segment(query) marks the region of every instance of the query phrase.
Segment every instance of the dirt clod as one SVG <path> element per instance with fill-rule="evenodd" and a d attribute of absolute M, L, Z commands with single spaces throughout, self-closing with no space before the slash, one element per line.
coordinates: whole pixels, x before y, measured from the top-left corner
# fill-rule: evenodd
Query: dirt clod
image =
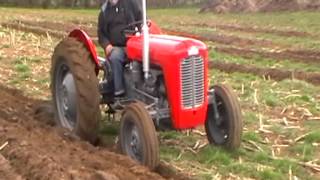
<path fill-rule="evenodd" d="M 100 171 L 95 171 L 97 172 L 93 175 L 92 175 L 90 179 L 95 180 L 119 180 L 119 178 L 112 174 L 110 174 L 106 172 Z"/>
<path fill-rule="evenodd" d="M 24 179 L 22 177 L 15 173 L 10 164 L 0 153 L 0 177 L 4 179 L 9 179 L 20 180 Z"/>
<path fill-rule="evenodd" d="M 54 116 L 54 114 L 52 104 L 51 102 L 44 102 L 38 105 L 34 108 L 34 118 L 38 120 L 43 122 L 52 126 L 55 125 Z"/>

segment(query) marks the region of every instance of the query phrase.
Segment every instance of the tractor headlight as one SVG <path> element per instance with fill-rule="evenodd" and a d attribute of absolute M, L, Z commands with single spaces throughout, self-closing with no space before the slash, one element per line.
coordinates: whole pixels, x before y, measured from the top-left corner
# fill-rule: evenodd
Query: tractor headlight
<path fill-rule="evenodd" d="M 198 55 L 199 53 L 199 49 L 197 47 L 193 46 L 191 46 L 188 51 L 188 56 Z"/>

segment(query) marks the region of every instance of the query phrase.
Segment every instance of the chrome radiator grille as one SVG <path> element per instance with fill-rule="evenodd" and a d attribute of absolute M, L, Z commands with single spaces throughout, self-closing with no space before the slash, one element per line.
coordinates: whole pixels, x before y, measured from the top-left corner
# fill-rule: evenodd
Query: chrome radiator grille
<path fill-rule="evenodd" d="M 182 99 L 181 103 L 184 108 L 187 109 L 194 108 L 199 106 L 203 104 L 204 100 L 204 63 L 202 57 L 198 56 L 191 56 L 181 61 L 180 72 L 180 78 L 182 87 L 181 88 Z"/>

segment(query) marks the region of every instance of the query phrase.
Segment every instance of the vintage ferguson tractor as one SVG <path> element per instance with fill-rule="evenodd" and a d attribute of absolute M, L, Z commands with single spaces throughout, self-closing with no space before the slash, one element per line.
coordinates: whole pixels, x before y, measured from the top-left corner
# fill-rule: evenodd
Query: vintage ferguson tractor
<path fill-rule="evenodd" d="M 100 105 L 107 105 L 108 109 L 105 113 L 112 113 L 121 112 L 119 143 L 121 151 L 135 160 L 152 169 L 159 164 L 159 144 L 156 130 L 170 129 L 179 130 L 194 128 L 204 124 L 208 139 L 211 144 L 219 145 L 229 149 L 233 149 L 239 147 L 241 141 L 242 127 L 241 110 L 236 95 L 230 87 L 225 85 L 215 85 L 209 90 L 208 83 L 208 51 L 205 44 L 197 40 L 181 37 L 163 35 L 158 27 L 146 18 L 146 2 L 143 0 L 143 22 L 132 23 L 125 32 L 127 36 L 127 62 L 124 68 L 124 77 L 126 84 L 126 97 L 119 99 L 114 99 L 113 94 L 111 69 L 108 60 L 97 56 L 96 48 L 92 41 L 84 31 L 77 29 L 72 31 L 69 36 L 60 42 L 55 49 L 52 59 L 51 76 L 52 83 L 51 87 L 56 118 L 59 125 L 70 130 L 83 139 L 93 143 L 97 141 L 97 132 L 101 115 Z M 138 27 L 132 31 L 133 27 L 139 24 L 143 27 L 140 31 Z M 103 76 L 98 74 L 103 71 Z"/>

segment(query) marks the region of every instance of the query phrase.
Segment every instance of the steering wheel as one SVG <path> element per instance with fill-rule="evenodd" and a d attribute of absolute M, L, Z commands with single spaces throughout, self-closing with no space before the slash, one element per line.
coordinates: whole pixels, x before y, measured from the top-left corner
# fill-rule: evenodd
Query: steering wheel
<path fill-rule="evenodd" d="M 140 21 L 136 21 L 127 25 L 124 29 L 123 32 L 127 35 L 134 35 L 139 32 L 141 32 L 142 28 L 143 22 L 141 19 Z M 147 24 L 149 28 L 151 25 L 151 21 L 149 20 L 147 20 Z"/>

